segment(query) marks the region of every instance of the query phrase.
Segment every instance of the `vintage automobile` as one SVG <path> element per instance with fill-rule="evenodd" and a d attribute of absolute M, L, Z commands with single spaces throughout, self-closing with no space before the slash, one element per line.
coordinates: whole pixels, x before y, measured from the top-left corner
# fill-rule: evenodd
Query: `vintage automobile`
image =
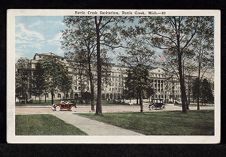
<path fill-rule="evenodd" d="M 71 111 L 75 111 L 76 109 L 77 108 L 75 103 L 72 103 L 68 101 L 61 101 L 60 103 L 54 104 L 52 106 L 52 110 L 55 111 L 60 111 L 64 110 Z"/>
<path fill-rule="evenodd" d="M 163 103 L 163 99 L 152 99 L 152 103 L 149 105 L 149 109 L 152 110 L 153 110 L 156 109 L 154 110 L 159 109 L 164 109 L 165 108 L 165 104 Z"/>

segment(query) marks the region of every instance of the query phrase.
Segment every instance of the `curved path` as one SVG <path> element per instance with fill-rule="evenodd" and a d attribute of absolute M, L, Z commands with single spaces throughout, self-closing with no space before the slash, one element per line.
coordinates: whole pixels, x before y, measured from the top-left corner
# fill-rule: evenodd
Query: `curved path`
<path fill-rule="evenodd" d="M 126 135 L 130 136 L 133 135 L 144 135 L 130 130 L 125 129 L 115 126 L 101 122 L 80 116 L 75 114 L 71 112 L 56 112 L 52 114 L 61 119 L 67 123 L 71 124 L 85 132 L 89 135 L 103 135 L 107 136 L 120 135 L 124 136 Z"/>

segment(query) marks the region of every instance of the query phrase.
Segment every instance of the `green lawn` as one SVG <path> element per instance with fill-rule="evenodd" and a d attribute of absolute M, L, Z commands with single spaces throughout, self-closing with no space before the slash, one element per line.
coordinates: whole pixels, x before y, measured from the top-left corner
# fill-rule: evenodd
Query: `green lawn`
<path fill-rule="evenodd" d="M 52 115 L 44 114 L 39 114 L 35 115 L 16 115 L 16 135 L 87 135 L 79 129 L 71 125 L 66 123 L 60 119 Z"/>
<path fill-rule="evenodd" d="M 190 111 L 186 114 L 184 114 L 180 111 L 171 111 L 167 112 L 161 112 L 129 113 L 106 113 L 102 116 L 97 116 L 93 114 L 79 114 L 88 118 L 118 126 L 124 128 L 132 130 L 147 135 L 214 135 L 214 111 Z"/>

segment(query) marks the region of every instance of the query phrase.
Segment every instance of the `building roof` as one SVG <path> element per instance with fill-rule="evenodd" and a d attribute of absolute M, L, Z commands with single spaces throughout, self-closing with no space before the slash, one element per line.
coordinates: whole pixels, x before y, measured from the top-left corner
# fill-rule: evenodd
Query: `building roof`
<path fill-rule="evenodd" d="M 52 52 L 49 52 L 45 53 L 35 53 L 34 57 L 33 58 L 34 60 L 37 55 L 40 56 L 53 56 L 57 58 L 64 58 L 64 57 L 57 55 Z"/>

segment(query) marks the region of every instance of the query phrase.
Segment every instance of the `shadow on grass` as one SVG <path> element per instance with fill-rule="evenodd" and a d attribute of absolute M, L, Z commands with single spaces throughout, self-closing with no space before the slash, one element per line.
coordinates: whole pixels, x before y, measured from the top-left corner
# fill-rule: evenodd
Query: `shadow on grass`
<path fill-rule="evenodd" d="M 200 111 L 188 111 L 188 113 L 183 113 L 180 111 L 155 112 L 146 112 L 142 113 L 138 112 L 118 113 L 105 113 L 101 116 L 90 113 L 80 113 L 79 115 L 92 119 L 103 122 L 118 126 L 124 128 L 132 130 L 147 135 L 214 135 L 214 110 L 202 110 Z"/>

